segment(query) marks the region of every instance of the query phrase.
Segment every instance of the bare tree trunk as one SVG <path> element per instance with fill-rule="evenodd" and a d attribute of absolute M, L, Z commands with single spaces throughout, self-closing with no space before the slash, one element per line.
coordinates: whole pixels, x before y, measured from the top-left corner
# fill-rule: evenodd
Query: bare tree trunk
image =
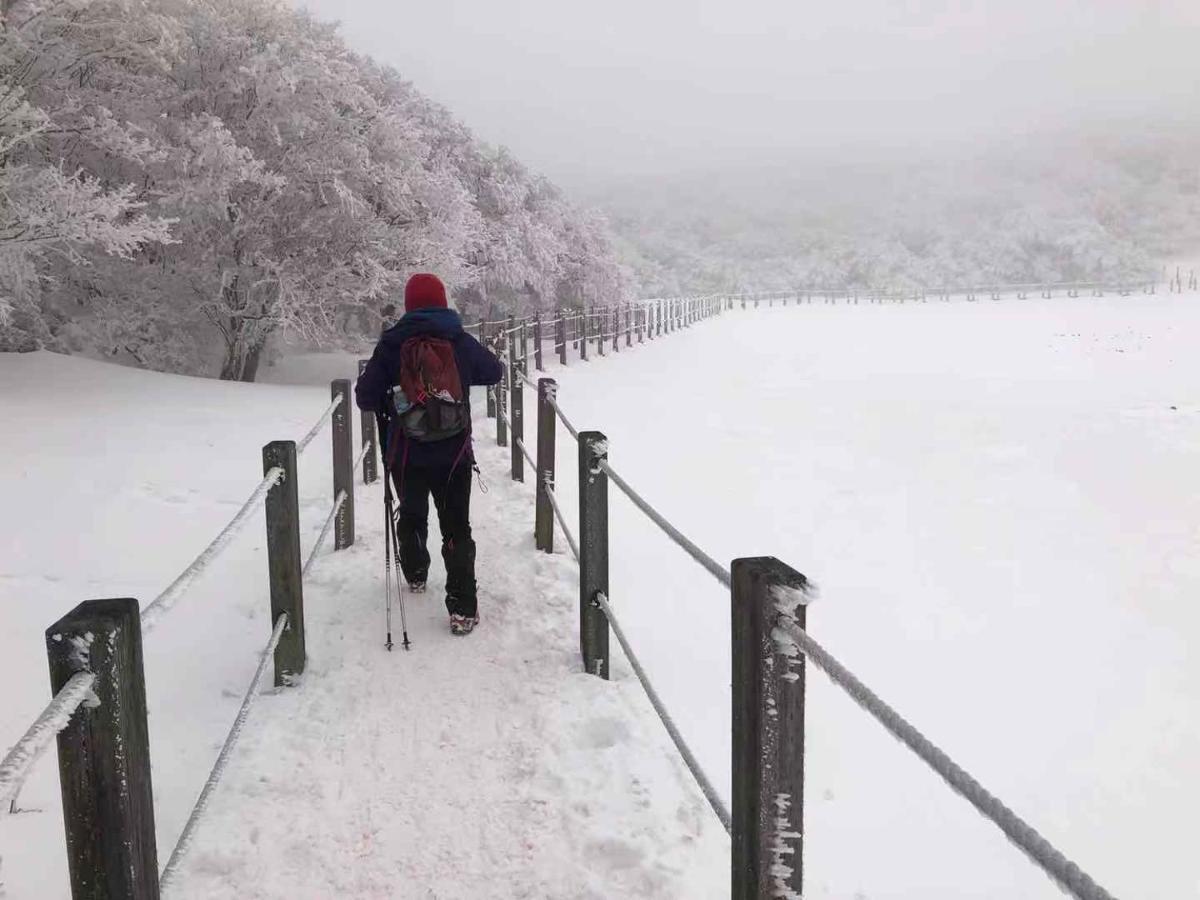
<path fill-rule="evenodd" d="M 256 377 L 268 335 L 262 332 L 259 322 L 249 322 L 244 319 L 230 319 L 225 335 L 225 354 L 220 373 L 220 380 L 253 382 Z"/>

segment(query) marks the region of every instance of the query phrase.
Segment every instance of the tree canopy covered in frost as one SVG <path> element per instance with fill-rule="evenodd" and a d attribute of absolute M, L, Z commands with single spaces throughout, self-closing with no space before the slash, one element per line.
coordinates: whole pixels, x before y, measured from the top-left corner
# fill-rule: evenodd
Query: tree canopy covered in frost
<path fill-rule="evenodd" d="M 634 267 L 645 290 L 657 295 L 743 289 L 791 289 L 799 286 L 868 289 L 905 289 L 1064 281 L 1162 279 L 1162 263 L 1195 256 L 1200 247 L 1200 142 L 1185 135 L 1170 136 L 1130 128 L 1124 137 L 1014 137 L 1011 146 L 915 157 L 884 149 L 839 161 L 811 156 L 639 183 L 629 182 L 596 197 L 608 214 L 625 258 Z"/>
<path fill-rule="evenodd" d="M 376 334 L 383 311 L 413 270 L 435 271 L 446 280 L 465 312 L 514 311 L 623 298 L 632 290 L 631 275 L 616 262 L 604 220 L 571 205 L 554 185 L 530 172 L 503 149 L 492 150 L 393 71 L 348 50 L 334 28 L 274 0 L 0 0 L 0 195 L 0 349 L 48 348 L 108 355 L 152 368 L 253 379 L 268 339 L 281 332 L 324 343 Z"/>

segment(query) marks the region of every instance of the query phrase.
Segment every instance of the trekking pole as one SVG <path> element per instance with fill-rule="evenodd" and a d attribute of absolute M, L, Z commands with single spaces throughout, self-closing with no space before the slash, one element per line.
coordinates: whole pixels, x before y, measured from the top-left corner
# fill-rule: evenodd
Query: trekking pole
<path fill-rule="evenodd" d="M 402 575 L 400 568 L 400 551 L 398 535 L 393 516 L 393 502 L 390 481 L 390 472 L 385 472 L 385 513 L 386 517 L 385 530 L 385 564 L 387 571 L 385 578 L 385 587 L 387 591 L 386 609 L 387 619 L 387 648 L 390 652 L 393 646 L 391 634 L 391 606 L 392 594 L 391 587 L 392 575 L 395 574 L 396 590 L 400 611 L 402 634 L 402 646 L 406 651 L 410 650 L 410 642 L 407 632 L 406 614 Z"/>
<path fill-rule="evenodd" d="M 386 648 L 390 653 L 393 649 L 391 615 L 392 598 L 391 577 L 391 542 L 392 514 L 390 492 L 385 487 L 385 500 L 384 504 L 385 520 L 385 590 Z M 385 479 L 389 477 L 385 471 Z"/>

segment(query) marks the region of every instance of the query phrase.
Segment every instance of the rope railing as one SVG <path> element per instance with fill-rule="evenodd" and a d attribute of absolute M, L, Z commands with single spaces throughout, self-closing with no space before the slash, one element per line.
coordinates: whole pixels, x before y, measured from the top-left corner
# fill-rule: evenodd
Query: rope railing
<path fill-rule="evenodd" d="M 578 544 L 559 505 L 556 494 L 550 485 L 546 484 L 544 490 L 549 501 L 555 518 L 558 522 L 576 561 L 580 561 L 580 554 Z"/>
<path fill-rule="evenodd" d="M 374 449 L 374 445 L 373 441 L 368 441 L 362 445 L 361 449 L 353 464 L 353 470 L 356 472 L 360 470 L 365 459 L 370 452 Z"/>
<path fill-rule="evenodd" d="M 630 646 L 605 594 L 600 592 L 595 595 L 596 602 L 603 611 L 614 634 L 637 678 L 687 767 L 728 834 L 732 832 L 732 821 L 729 811 L 687 744 Z"/>
<path fill-rule="evenodd" d="M 311 442 L 333 415 L 338 408 L 345 400 L 345 395 L 339 394 L 332 399 L 329 405 L 314 425 L 304 437 L 297 444 L 297 453 L 302 454 Z"/>
<path fill-rule="evenodd" d="M 306 576 L 314 563 L 332 528 L 336 519 L 347 499 L 348 495 L 346 491 L 340 491 L 309 555 L 302 568 L 302 577 Z"/>
<path fill-rule="evenodd" d="M 220 554 L 243 526 L 248 518 L 265 500 L 267 494 L 279 481 L 284 472 L 280 467 L 272 467 L 238 512 L 222 530 L 182 573 L 142 611 L 142 629 L 144 634 L 155 627 L 163 615 L 170 610 L 190 585 Z"/>
<path fill-rule="evenodd" d="M 0 762 L 0 806 L 14 804 L 30 770 L 59 732 L 64 729 L 79 706 L 85 702 L 91 693 L 96 677 L 92 672 L 79 672 L 71 677 Z"/>
<path fill-rule="evenodd" d="M 793 621 L 782 615 L 773 635 L 778 643 L 787 644 L 801 652 L 882 726 L 916 755 L 980 813 L 994 824 L 1039 867 L 1062 887 L 1081 900 L 1112 900 L 1112 896 L 1054 847 L 1031 826 L 1022 820 L 868 687 Z"/>
<path fill-rule="evenodd" d="M 537 469 L 537 462 L 528 451 L 524 443 L 523 439 L 517 438 L 516 443 L 518 447 L 532 468 L 536 471 Z"/>
<path fill-rule="evenodd" d="M 558 405 L 556 396 L 549 396 L 547 401 L 559 419 L 577 443 L 579 439 L 579 433 L 566 416 Z"/>
<path fill-rule="evenodd" d="M 271 636 L 260 657 L 259 663 L 230 730 L 163 871 L 160 876 L 160 887 L 167 887 L 191 845 L 197 827 L 207 808 L 211 795 L 223 776 L 230 757 L 237 743 L 258 693 L 264 675 L 288 623 L 287 613 L 281 613 L 276 622 Z"/>
<path fill-rule="evenodd" d="M 612 468 L 606 460 L 600 460 L 598 465 L 627 497 L 670 538 L 722 584 L 727 587 L 731 585 L 731 576 L 729 571 L 718 563 L 684 535 L 642 497 L 622 478 Z"/>

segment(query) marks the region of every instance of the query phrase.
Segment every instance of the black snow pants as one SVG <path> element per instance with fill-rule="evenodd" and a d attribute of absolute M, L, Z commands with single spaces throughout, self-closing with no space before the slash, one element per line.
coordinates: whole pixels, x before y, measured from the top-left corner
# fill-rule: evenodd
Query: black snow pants
<path fill-rule="evenodd" d="M 426 582 L 431 560 L 427 547 L 429 496 L 433 497 L 442 536 L 442 555 L 446 570 L 446 605 L 449 613 L 467 616 L 477 616 L 477 588 L 475 576 L 476 547 L 472 537 L 469 515 L 472 469 L 470 460 L 459 460 L 455 466 L 416 466 L 409 463 L 391 473 L 399 499 L 397 531 L 400 544 L 400 562 L 404 575 L 409 582 Z"/>

